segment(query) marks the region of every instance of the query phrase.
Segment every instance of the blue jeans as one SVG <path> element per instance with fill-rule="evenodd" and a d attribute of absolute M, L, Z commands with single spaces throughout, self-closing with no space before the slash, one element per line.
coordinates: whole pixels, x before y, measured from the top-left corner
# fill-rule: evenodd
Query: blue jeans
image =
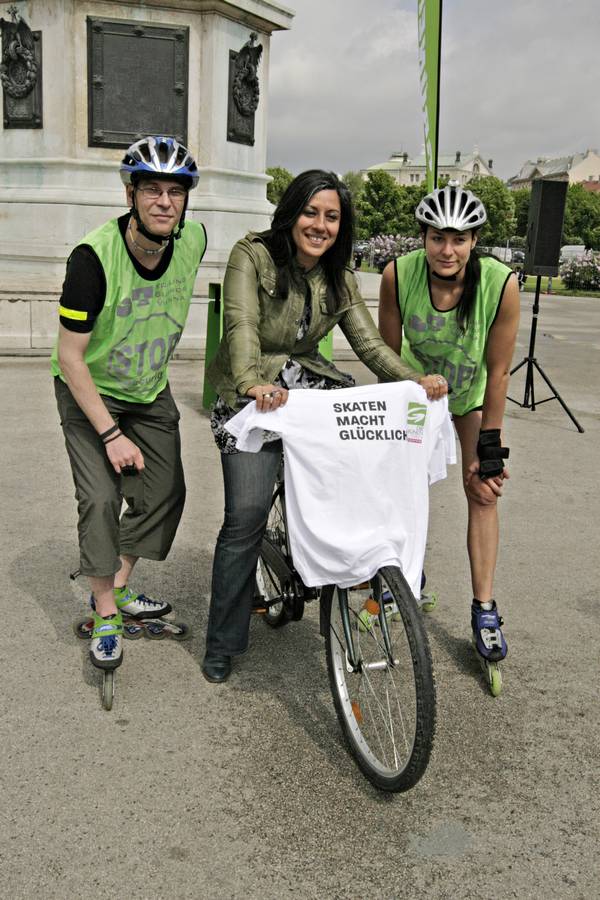
<path fill-rule="evenodd" d="M 217 541 L 213 565 L 212 590 L 206 641 L 206 655 L 238 655 L 247 651 L 250 619 L 255 591 L 256 567 L 282 452 L 281 440 L 265 444 L 258 453 L 242 452 L 221 455 L 225 496 L 225 517 Z"/>

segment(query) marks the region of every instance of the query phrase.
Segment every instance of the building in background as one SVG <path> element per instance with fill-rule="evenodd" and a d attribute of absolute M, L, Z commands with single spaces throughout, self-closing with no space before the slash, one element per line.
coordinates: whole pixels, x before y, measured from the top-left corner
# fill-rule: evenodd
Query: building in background
<path fill-rule="evenodd" d="M 535 162 L 529 160 L 523 164 L 518 174 L 508 179 L 507 184 L 511 190 L 526 188 L 531 188 L 532 180 L 540 178 L 567 181 L 571 184 L 580 183 L 589 190 L 598 190 L 597 186 L 600 182 L 600 156 L 595 148 L 568 156 L 554 158 L 546 157 L 538 157 Z"/>
<path fill-rule="evenodd" d="M 438 178 L 455 180 L 461 185 L 476 177 L 488 177 L 494 175 L 492 159 L 485 159 L 480 155 L 479 148 L 475 147 L 472 152 L 463 155 L 462 151 L 456 151 L 454 155 L 440 155 L 438 161 Z M 418 184 L 426 180 L 426 162 L 424 153 L 416 157 L 412 157 L 407 152 L 397 151 L 385 162 L 373 165 L 361 171 L 365 181 L 369 171 L 382 170 L 388 172 L 399 185 L 406 186 Z"/>
<path fill-rule="evenodd" d="M 209 282 L 220 282 L 231 246 L 249 230 L 268 226 L 272 207 L 266 197 L 267 102 L 271 33 L 290 28 L 294 14 L 277 0 L 87 0 L 23 1 L 0 8 L 1 51 L 0 88 L 3 116 L 0 125 L 0 219 L 3 225 L 0 246 L 0 351 L 38 351 L 52 347 L 58 326 L 57 306 L 69 251 L 87 232 L 126 211 L 125 192 L 117 170 L 126 146 L 146 134 L 170 134 L 191 148 L 201 170 L 200 185 L 190 196 L 189 217 L 204 222 L 208 232 L 208 249 L 199 272 L 182 346 L 187 352 L 202 353 L 205 341 Z"/>

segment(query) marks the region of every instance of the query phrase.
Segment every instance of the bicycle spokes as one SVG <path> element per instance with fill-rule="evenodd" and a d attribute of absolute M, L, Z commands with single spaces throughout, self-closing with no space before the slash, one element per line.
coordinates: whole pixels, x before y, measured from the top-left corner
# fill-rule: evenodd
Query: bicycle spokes
<path fill-rule="evenodd" d="M 405 790 L 413 785 L 423 773 L 431 750 L 435 718 L 433 679 L 427 641 L 416 605 L 409 588 L 396 570 L 385 570 L 369 584 L 362 584 L 348 590 L 335 589 L 330 605 L 327 637 L 328 667 L 336 709 L 350 747 L 361 768 L 374 784 L 386 790 Z"/>

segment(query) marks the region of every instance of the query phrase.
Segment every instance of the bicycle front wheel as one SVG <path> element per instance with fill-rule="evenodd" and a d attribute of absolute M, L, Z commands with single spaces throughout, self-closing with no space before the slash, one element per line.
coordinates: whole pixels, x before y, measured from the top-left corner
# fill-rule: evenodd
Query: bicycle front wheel
<path fill-rule="evenodd" d="M 424 774 L 431 755 L 435 729 L 435 689 L 432 663 L 428 640 L 414 597 L 400 570 L 391 567 L 382 569 L 371 581 L 343 591 L 335 587 L 324 589 L 322 596 L 328 674 L 336 712 L 349 748 L 363 773 L 374 786 L 384 791 L 399 792 L 412 788 Z"/>

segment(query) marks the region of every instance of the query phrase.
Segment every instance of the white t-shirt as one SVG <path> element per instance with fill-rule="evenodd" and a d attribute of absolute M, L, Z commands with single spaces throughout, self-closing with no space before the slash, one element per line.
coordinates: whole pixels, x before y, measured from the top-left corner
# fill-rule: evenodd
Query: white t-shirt
<path fill-rule="evenodd" d="M 335 584 L 345 588 L 372 577 L 381 566 L 400 566 L 415 596 L 419 596 L 428 521 L 428 484 L 446 477 L 446 463 L 455 463 L 455 440 L 446 399 L 429 403 L 424 389 L 412 381 L 333 390 L 291 390 L 286 406 L 272 412 L 260 413 L 253 402 L 227 423 L 226 428 L 237 437 L 237 449 L 254 452 L 261 450 L 264 429 L 280 434 L 284 445 L 286 497 L 289 533 L 294 565 L 307 586 Z"/>

